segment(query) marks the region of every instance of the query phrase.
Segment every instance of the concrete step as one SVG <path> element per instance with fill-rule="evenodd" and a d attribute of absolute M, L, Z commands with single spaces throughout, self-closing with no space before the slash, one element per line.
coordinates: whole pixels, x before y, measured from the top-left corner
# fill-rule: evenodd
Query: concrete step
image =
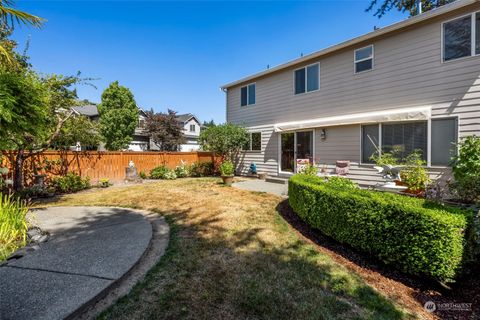
<path fill-rule="evenodd" d="M 265 181 L 268 182 L 273 183 L 284 184 L 288 184 L 288 182 L 289 178 L 280 177 L 268 176 Z"/>

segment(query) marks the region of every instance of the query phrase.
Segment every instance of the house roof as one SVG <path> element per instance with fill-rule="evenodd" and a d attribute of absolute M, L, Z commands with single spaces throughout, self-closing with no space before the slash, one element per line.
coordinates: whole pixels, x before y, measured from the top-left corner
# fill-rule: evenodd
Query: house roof
<path fill-rule="evenodd" d="M 193 118 L 198 122 L 196 123 L 200 123 L 200 122 L 196 116 L 190 113 L 186 113 L 188 114 L 181 114 L 176 116 L 177 120 L 180 122 L 184 123 L 188 121 L 192 118 Z"/>
<path fill-rule="evenodd" d="M 287 68 L 307 61 L 312 59 L 321 57 L 334 52 L 360 43 L 410 26 L 433 18 L 438 16 L 475 3 L 479 3 L 480 0 L 458 0 L 451 3 L 415 16 L 391 25 L 384 27 L 363 35 L 324 49 L 304 56 L 255 74 L 248 76 L 236 81 L 228 83 L 220 87 L 223 90 L 252 80 Z"/>
<path fill-rule="evenodd" d="M 73 110 L 79 114 L 84 115 L 90 117 L 97 116 L 99 115 L 97 106 L 95 105 L 86 105 L 84 106 L 78 106 L 72 107 Z"/>

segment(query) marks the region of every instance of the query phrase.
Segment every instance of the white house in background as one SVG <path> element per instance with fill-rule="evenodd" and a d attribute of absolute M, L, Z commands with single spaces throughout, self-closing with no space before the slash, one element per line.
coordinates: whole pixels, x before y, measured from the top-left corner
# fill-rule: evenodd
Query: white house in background
<path fill-rule="evenodd" d="M 150 148 L 150 140 L 149 135 L 144 132 L 146 114 L 143 110 L 139 108 L 138 119 L 138 123 L 134 133 L 132 136 L 132 140 L 129 145 L 128 148 L 129 151 L 148 151 Z M 79 106 L 73 107 L 72 110 L 78 115 L 83 115 L 89 118 L 93 121 L 99 121 L 99 114 L 97 105 L 91 104 L 92 105 Z M 98 147 L 98 151 L 105 151 L 103 143 Z"/>
<path fill-rule="evenodd" d="M 197 117 L 192 114 L 188 113 L 189 114 L 185 114 L 177 115 L 177 120 L 183 124 L 184 131 L 184 135 L 186 140 L 185 144 L 181 144 L 180 151 L 185 152 L 196 151 L 200 149 L 200 146 L 198 142 L 199 137 L 201 129 L 201 124 Z"/>
<path fill-rule="evenodd" d="M 382 178 L 373 167 L 371 156 L 376 152 L 388 152 L 395 148 L 402 150 L 404 156 L 419 148 L 433 177 L 447 176 L 450 157 L 457 151 L 453 145 L 462 137 L 473 134 L 480 135 L 480 0 L 459 0 L 452 3 L 286 63 L 222 86 L 227 98 L 227 121 L 245 126 L 251 134 L 249 147 L 241 156 L 237 170 L 246 175 L 251 163 L 256 163 L 258 170 L 270 175 L 287 177 L 297 171 L 297 160 L 313 162 L 322 166 L 329 172 L 335 170 L 338 163 L 350 163 L 349 178 L 363 185 L 374 185 Z"/>

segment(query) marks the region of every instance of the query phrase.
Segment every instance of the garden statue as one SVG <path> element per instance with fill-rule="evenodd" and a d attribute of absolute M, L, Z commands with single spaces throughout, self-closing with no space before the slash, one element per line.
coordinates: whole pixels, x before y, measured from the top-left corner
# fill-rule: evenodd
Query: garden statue
<path fill-rule="evenodd" d="M 257 168 L 255 163 L 251 163 L 249 171 L 249 173 L 254 175 L 257 174 Z"/>
<path fill-rule="evenodd" d="M 128 165 L 126 168 L 126 175 L 125 182 L 131 182 L 138 181 L 139 179 L 137 169 L 133 161 L 131 160 L 130 160 Z"/>
<path fill-rule="evenodd" d="M 377 169 L 378 173 L 383 175 L 382 176 L 386 181 L 386 183 L 380 186 L 377 186 L 381 189 L 395 189 L 402 190 L 406 189 L 406 187 L 397 185 L 396 181 L 401 181 L 400 173 L 403 168 L 400 166 L 386 165 L 382 165 L 384 166 L 374 166 L 375 169 Z"/>

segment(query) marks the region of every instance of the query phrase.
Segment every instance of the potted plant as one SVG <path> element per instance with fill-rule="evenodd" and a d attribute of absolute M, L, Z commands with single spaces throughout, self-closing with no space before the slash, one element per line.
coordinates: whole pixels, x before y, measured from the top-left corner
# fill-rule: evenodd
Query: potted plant
<path fill-rule="evenodd" d="M 224 160 L 226 161 L 223 161 L 219 168 L 223 182 L 223 183 L 227 185 L 231 185 L 233 181 L 234 173 L 234 167 L 233 163 L 229 160 Z"/>

